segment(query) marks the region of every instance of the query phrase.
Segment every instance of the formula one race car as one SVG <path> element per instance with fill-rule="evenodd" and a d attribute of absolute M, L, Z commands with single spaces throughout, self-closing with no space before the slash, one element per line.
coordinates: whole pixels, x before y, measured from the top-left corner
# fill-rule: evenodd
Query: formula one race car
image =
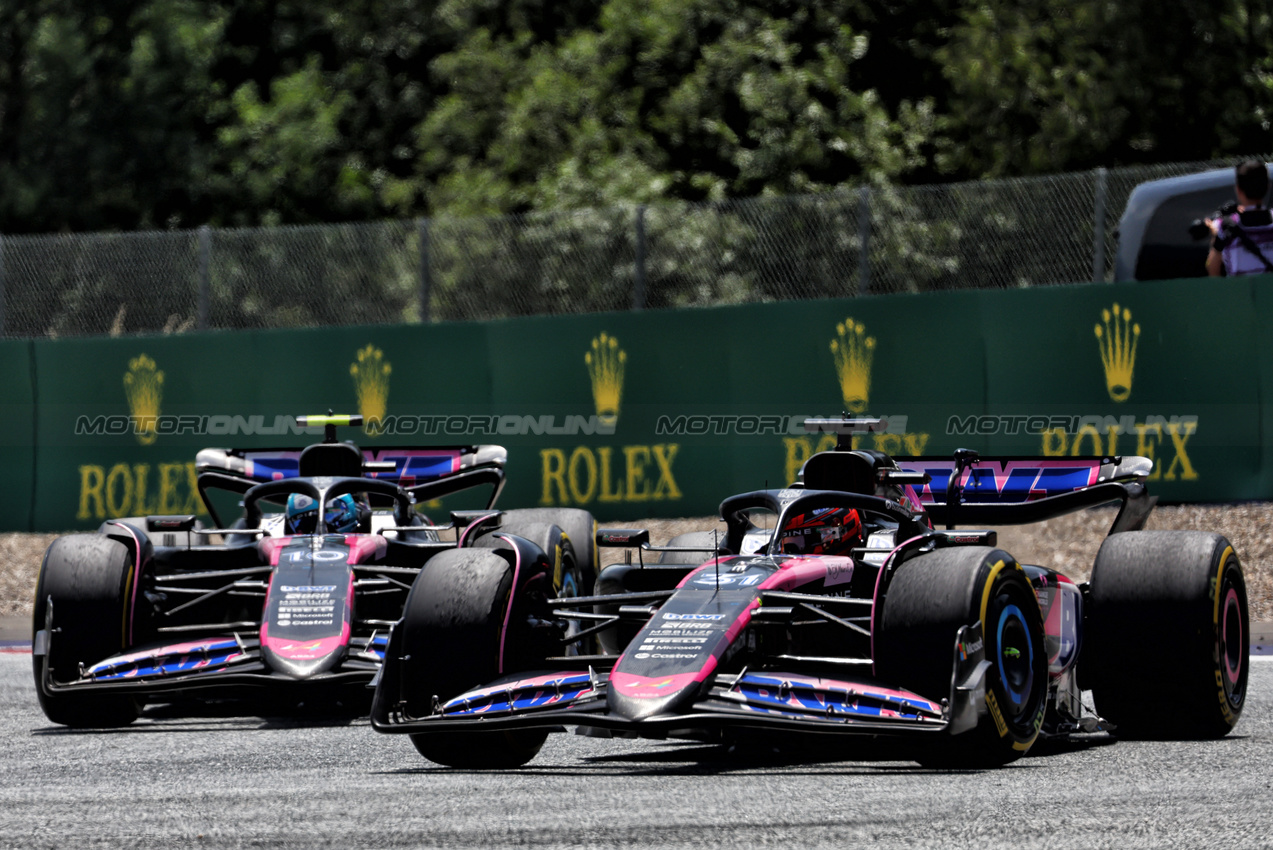
<path fill-rule="evenodd" d="M 361 425 L 361 416 L 298 417 L 301 426 L 325 426 L 325 441 L 300 450 L 249 451 L 210 449 L 199 452 L 197 486 L 216 526 L 223 523 L 214 506 L 216 490 L 242 497 L 243 515 L 228 528 L 203 528 L 194 516 L 162 516 L 106 521 L 96 533 L 68 535 L 55 540 L 46 552 L 38 580 L 33 621 L 34 671 L 40 705 L 51 722 L 77 727 L 116 726 L 133 722 L 145 700 L 166 702 L 182 697 L 248 699 L 258 713 L 290 710 L 301 703 L 367 709 L 370 682 L 382 661 L 390 627 L 398 619 L 411 586 L 425 564 L 477 548 L 493 552 L 513 545 L 527 566 L 545 572 L 544 597 L 576 595 L 595 581 L 594 523 L 586 511 L 537 509 L 501 512 L 489 508 L 502 489 L 506 451 L 497 445 L 364 450 L 335 438 L 336 425 Z M 485 510 L 451 511 L 449 525 L 434 525 L 417 510 L 417 504 L 479 485 L 492 488 Z"/>
<path fill-rule="evenodd" d="M 983 459 L 964 449 L 951 458 L 919 458 L 900 463 L 879 452 L 854 450 L 842 435 L 839 448 L 809 458 L 796 485 L 733 496 L 720 505 L 726 533 L 696 532 L 651 548 L 646 530 L 601 530 L 597 543 L 660 553 L 658 564 L 616 563 L 602 570 L 594 596 L 546 601 L 534 589 L 544 580 L 506 553 L 470 551 L 420 577 L 391 636 L 372 709 L 372 724 L 380 732 L 407 733 L 424 757 L 445 765 L 481 768 L 516 766 L 534 757 L 549 732 L 572 725 L 591 735 L 719 740 L 766 733 L 895 736 L 899 753 L 933 766 L 998 766 L 1024 755 L 1039 737 L 1106 730 L 1133 737 L 1202 738 L 1225 735 L 1239 719 L 1246 692 L 1249 637 L 1244 576 L 1231 544 L 1216 533 L 1141 530 L 1154 502 L 1143 486 L 1153 462 L 1141 457 Z M 955 530 L 955 524 L 1021 524 L 1116 500 L 1122 506 L 1096 559 L 1090 583 L 1079 585 L 1055 570 L 1022 564 L 997 547 L 994 531 Z M 569 617 L 595 623 L 565 639 L 598 633 L 609 655 L 565 656 L 554 620 Z M 808 427 L 851 433 L 871 421 L 821 420 Z M 1080 689 L 1091 690 L 1099 716 L 1084 708 Z M 430 602 L 443 591 L 452 595 L 444 610 Z"/>

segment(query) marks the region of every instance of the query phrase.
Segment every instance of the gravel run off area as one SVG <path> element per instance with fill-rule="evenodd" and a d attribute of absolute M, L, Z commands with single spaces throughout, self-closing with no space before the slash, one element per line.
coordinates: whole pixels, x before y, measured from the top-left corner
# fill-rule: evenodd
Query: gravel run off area
<path fill-rule="evenodd" d="M 1239 503 L 1235 504 L 1164 506 L 1154 509 L 1146 528 L 1215 531 L 1225 535 L 1233 544 L 1244 567 L 1252 622 L 1273 622 L 1273 503 Z M 1029 525 L 998 528 L 998 545 L 1021 561 L 1058 570 L 1076 581 L 1087 581 L 1098 548 L 1115 517 L 1115 508 L 1096 508 Z M 0 533 L 0 616 L 30 616 L 36 579 L 43 553 L 57 534 Z M 658 519 L 607 522 L 602 525 L 619 528 L 649 528 L 652 543 L 664 543 L 674 535 L 689 531 L 718 529 L 724 531 L 723 523 L 711 517 L 702 518 Z M 602 550 L 612 560 L 621 560 L 621 550 Z"/>

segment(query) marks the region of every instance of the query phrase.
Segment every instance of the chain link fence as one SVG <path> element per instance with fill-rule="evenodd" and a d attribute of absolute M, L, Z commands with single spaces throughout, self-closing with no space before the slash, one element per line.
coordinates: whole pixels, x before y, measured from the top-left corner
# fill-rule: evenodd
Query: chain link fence
<path fill-rule="evenodd" d="M 1135 184 L 1232 164 L 1213 162 L 1134 167 L 1053 176 L 916 187 L 871 187 L 816 195 L 695 204 L 671 202 L 648 206 L 472 219 L 442 218 L 346 225 L 47 236 L 0 236 L 0 336 L 23 337 L 172 333 L 195 329 L 239 329 L 492 319 L 503 317 L 739 303 L 957 289 L 1028 287 L 1110 279 L 1118 218 Z"/>

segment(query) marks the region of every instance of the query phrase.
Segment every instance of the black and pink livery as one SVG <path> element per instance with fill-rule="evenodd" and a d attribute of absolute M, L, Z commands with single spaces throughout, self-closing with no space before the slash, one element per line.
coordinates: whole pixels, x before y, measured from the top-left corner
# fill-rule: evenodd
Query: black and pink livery
<path fill-rule="evenodd" d="M 286 696 L 268 702 L 277 709 L 321 692 L 366 709 L 368 685 L 381 663 L 389 632 L 420 569 L 433 555 L 455 548 L 415 508 L 415 502 L 485 484 L 495 499 L 503 482 L 504 450 L 496 445 L 365 450 L 334 440 L 334 424 L 358 424 L 355 417 L 310 417 L 329 428 L 328 441 L 305 448 L 258 451 L 211 449 L 198 453 L 198 487 L 216 524 L 223 526 L 212 491 L 221 490 L 242 498 L 243 514 L 229 529 L 203 528 L 194 517 L 153 516 L 107 521 L 96 534 L 72 535 L 56 540 L 46 555 L 37 590 L 33 628 L 34 673 L 41 704 L 50 720 L 72 726 L 117 725 L 134 719 L 143 702 L 182 696 L 258 698 L 271 689 Z M 328 533 L 321 518 L 312 533 L 291 534 L 278 510 L 292 492 L 307 495 L 321 505 L 344 493 L 355 494 L 367 510 L 353 533 Z M 225 542 L 209 542 L 219 532 Z"/>
<path fill-rule="evenodd" d="M 1146 610 L 1141 625 L 1160 630 L 1168 603 L 1150 586 L 1137 590 L 1138 552 L 1148 546 L 1192 550 L 1161 569 L 1200 589 L 1189 611 L 1172 610 L 1169 617 L 1197 618 L 1202 636 L 1181 649 L 1192 668 L 1179 722 L 1188 734 L 1224 734 L 1235 722 L 1245 697 L 1246 609 L 1244 583 L 1231 546 L 1217 535 L 1176 539 L 1140 530 L 1154 502 L 1142 485 L 1153 464 L 1145 458 L 980 458 L 973 452 L 900 461 L 847 446 L 811 457 L 796 485 L 733 496 L 720 505 L 725 532 L 702 532 L 655 549 L 644 530 L 602 530 L 597 543 L 660 553 L 660 563 L 619 563 L 601 571 L 594 596 L 518 606 L 518 582 L 507 583 L 508 607 L 536 625 L 554 619 L 577 626 L 539 653 L 520 653 L 516 665 L 470 657 L 468 674 L 410 661 L 447 632 L 415 623 L 411 606 L 391 637 L 371 717 L 377 731 L 409 733 L 425 757 L 455 766 L 498 767 L 523 763 L 534 755 L 547 732 L 573 726 L 592 734 L 713 740 L 754 732 L 883 735 L 924 742 L 914 757 L 937 764 L 1000 765 L 1023 755 L 1040 736 L 1111 730 L 1114 724 L 1083 709 L 1079 687 L 1097 689 L 1098 709 L 1132 732 L 1157 729 L 1144 712 L 1127 706 L 1144 683 L 1137 658 L 1121 655 L 1163 635 L 1130 638 L 1124 625 Z M 1111 502 L 1122 504 L 1088 586 L 1044 567 L 1024 565 L 996 546 L 995 532 L 955 530 L 957 522 L 1004 526 Z M 789 519 L 827 508 L 854 509 L 863 523 L 861 545 L 840 556 L 782 552 L 780 533 Z M 536 632 L 508 620 L 492 626 L 492 647 L 527 646 Z M 603 654 L 569 653 L 598 636 Z"/>

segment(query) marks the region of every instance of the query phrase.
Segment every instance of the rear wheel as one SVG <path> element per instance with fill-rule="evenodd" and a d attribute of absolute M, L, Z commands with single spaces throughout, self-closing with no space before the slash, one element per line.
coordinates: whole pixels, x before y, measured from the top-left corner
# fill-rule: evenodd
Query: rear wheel
<path fill-rule="evenodd" d="M 596 545 L 596 521 L 589 511 L 572 508 L 530 508 L 505 511 L 504 522 L 540 522 L 553 525 L 561 529 L 569 542 L 576 565 L 573 588 L 563 586 L 556 591 L 560 597 L 587 596 L 596 592 L 596 583 L 600 570 L 598 549 Z M 599 639 L 595 634 L 568 646 L 568 652 L 587 655 L 599 652 Z M 574 634 L 581 629 L 581 623 L 573 620 L 567 634 Z"/>
<path fill-rule="evenodd" d="M 429 715 L 434 699 L 441 703 L 533 662 L 534 644 L 514 593 L 512 566 L 496 552 L 480 549 L 443 551 L 430 560 L 413 585 L 405 605 L 403 619 L 398 627 L 404 630 L 402 648 L 407 659 L 403 677 L 405 697 L 413 715 Z M 418 751 L 429 760 L 446 766 L 480 769 L 516 767 L 526 763 L 539 751 L 548 733 L 544 730 L 456 731 L 411 734 L 411 738 Z"/>
<path fill-rule="evenodd" d="M 595 541 L 596 523 L 591 513 L 580 509 L 560 508 L 531 508 L 527 509 L 516 509 L 504 512 L 503 527 L 524 522 L 554 525 L 561 529 L 570 543 L 576 560 L 577 570 L 577 595 L 592 595 L 599 568 L 598 552 Z"/>
<path fill-rule="evenodd" d="M 946 767 L 987 767 L 1003 765 L 1023 755 L 1036 740 L 1044 714 L 1048 684 L 1048 668 L 1040 608 L 1025 573 L 1008 553 L 985 547 L 954 547 L 923 554 L 903 564 L 889 583 L 875 639 L 875 673 L 887 684 L 896 684 L 937 702 L 950 696 L 955 670 L 955 642 L 959 628 L 981 622 L 985 657 L 991 664 L 986 674 L 984 715 L 973 729 L 942 740 L 939 745 L 927 747 L 918 760 L 923 764 Z"/>
<path fill-rule="evenodd" d="M 559 598 L 572 598 L 584 595 L 581 588 L 592 585 L 568 534 L 556 524 L 529 520 L 525 516 L 515 515 L 511 519 L 506 515 L 499 529 L 485 534 L 473 543 L 474 547 L 496 548 L 507 545 L 498 535 L 514 535 L 530 541 L 543 550 L 552 566 L 552 593 Z M 562 651 L 571 654 L 592 654 L 596 642 L 591 635 L 579 640 L 562 644 Z M 578 619 L 570 622 L 564 636 L 571 637 L 581 629 Z"/>
<path fill-rule="evenodd" d="M 1092 689 L 1096 711 L 1115 725 L 1114 735 L 1129 738 L 1174 739 L 1207 739 L 1225 736 L 1236 724 L 1244 707 L 1249 661 L 1249 628 L 1246 590 L 1242 569 L 1230 542 L 1219 534 L 1189 531 L 1132 531 L 1113 535 L 1104 541 L 1095 561 L 1090 585 L 1087 635 L 1079 664 L 1084 687 Z"/>
<path fill-rule="evenodd" d="M 50 605 L 53 616 L 47 660 L 51 680 L 64 683 L 80 679 L 80 665 L 88 666 L 125 649 L 128 644 L 130 597 L 135 580 L 133 558 L 125 545 L 99 534 L 76 534 L 55 539 L 46 552 L 38 578 L 33 613 L 33 633 L 46 628 Z M 34 655 L 33 667 L 39 704 L 51 722 L 78 728 L 118 727 L 136 720 L 141 708 L 138 700 L 129 695 L 99 693 L 45 693 L 42 680 L 46 656 Z"/>

